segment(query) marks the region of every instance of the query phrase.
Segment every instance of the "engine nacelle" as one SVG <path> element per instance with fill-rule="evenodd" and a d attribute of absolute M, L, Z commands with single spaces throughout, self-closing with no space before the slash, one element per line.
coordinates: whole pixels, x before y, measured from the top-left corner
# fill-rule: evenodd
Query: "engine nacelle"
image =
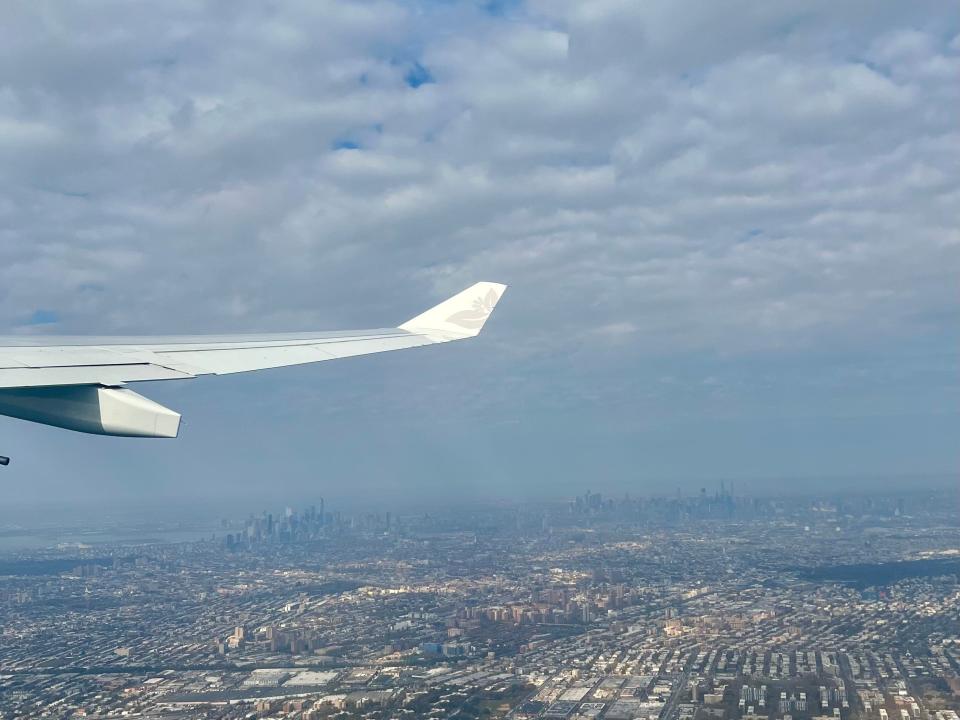
<path fill-rule="evenodd" d="M 79 386 L 0 389 L 0 414 L 40 423 L 92 434 L 134 437 L 173 438 L 177 437 L 181 415 L 128 389 L 88 385 Z"/>

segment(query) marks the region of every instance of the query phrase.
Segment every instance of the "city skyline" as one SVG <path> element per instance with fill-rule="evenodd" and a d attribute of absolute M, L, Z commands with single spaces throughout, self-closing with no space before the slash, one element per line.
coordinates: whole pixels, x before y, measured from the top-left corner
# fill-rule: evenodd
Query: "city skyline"
<path fill-rule="evenodd" d="M 762 498 L 793 497 L 804 499 L 819 494 L 853 498 L 888 493 L 944 492 L 955 490 L 956 484 L 953 474 L 931 475 L 908 474 L 830 477 L 724 478 L 695 478 L 626 482 L 600 482 L 596 478 L 554 487 L 551 491 L 520 489 L 513 493 L 474 487 L 469 492 L 422 494 L 405 491 L 402 484 L 390 484 L 390 492 L 344 493 L 344 482 L 337 480 L 315 483 L 313 489 L 297 489 L 291 492 L 246 492 L 235 495 L 197 491 L 187 494 L 154 495 L 145 500 L 136 489 L 107 498 L 80 496 L 44 501 L 8 499 L 0 509 L 0 524 L 34 527 L 39 520 L 62 526 L 95 522 L 100 518 L 108 523 L 125 516 L 140 520 L 151 518 L 169 520 L 243 514 L 259 507 L 305 507 L 324 499 L 348 513 L 364 511 L 410 511 L 420 509 L 450 510 L 468 501 L 472 506 L 491 507 L 529 503 L 564 503 L 571 493 L 588 489 L 610 498 L 645 497 L 666 499 L 699 497 L 703 491 L 711 495 L 724 485 L 737 490 L 737 495 Z"/>

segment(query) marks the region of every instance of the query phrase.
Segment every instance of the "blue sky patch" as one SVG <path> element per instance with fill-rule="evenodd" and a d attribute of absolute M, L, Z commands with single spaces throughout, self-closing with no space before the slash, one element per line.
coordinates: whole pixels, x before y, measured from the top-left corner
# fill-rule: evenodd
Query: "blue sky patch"
<path fill-rule="evenodd" d="M 30 317 L 27 324 L 34 325 L 42 325 L 55 324 L 59 322 L 59 316 L 57 312 L 51 310 L 37 309 Z"/>
<path fill-rule="evenodd" d="M 520 6 L 520 0 L 488 0 L 480 6 L 487 14 L 499 17 L 506 15 L 510 11 Z"/>
<path fill-rule="evenodd" d="M 410 87 L 415 89 L 425 84 L 435 83 L 435 80 L 429 70 L 418 62 L 414 62 L 412 66 L 408 71 L 404 77 L 406 84 Z"/>
<path fill-rule="evenodd" d="M 357 150 L 362 148 L 359 143 L 353 140 L 347 139 L 337 139 L 332 144 L 332 148 L 335 150 Z"/>

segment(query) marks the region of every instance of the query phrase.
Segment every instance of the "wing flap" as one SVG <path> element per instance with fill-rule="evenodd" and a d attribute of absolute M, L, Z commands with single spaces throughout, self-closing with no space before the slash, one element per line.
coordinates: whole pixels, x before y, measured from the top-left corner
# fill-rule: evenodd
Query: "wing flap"
<path fill-rule="evenodd" d="M 385 338 L 327 343 L 322 345 L 323 351 L 330 354 L 334 358 L 344 358 L 374 353 L 417 347 L 432 344 L 434 341 L 426 337 L 410 333 L 399 336 Z"/>
<path fill-rule="evenodd" d="M 127 365 L 98 365 L 63 367 L 29 368 L 0 368 L 0 388 L 35 387 L 45 387 L 75 385 L 98 385 L 115 386 L 130 382 L 179 379 L 189 379 L 196 375 L 152 364 L 131 364 Z"/>
<path fill-rule="evenodd" d="M 85 366 L 120 365 L 150 362 L 149 357 L 143 357 L 138 348 L 120 346 L 109 349 L 104 347 L 90 346 L 75 347 L 71 346 L 50 346 L 48 347 L 0 347 L 0 367 L 15 367 L 40 368 L 74 366 L 81 365 Z"/>
<path fill-rule="evenodd" d="M 169 367 L 197 374 L 212 374 L 221 375 L 309 363 L 415 347 L 432 343 L 431 339 L 404 332 L 388 336 L 361 336 L 357 339 L 341 338 L 310 344 L 299 343 L 295 345 L 215 346 L 191 350 L 157 351 L 155 355 L 159 363 Z"/>
<path fill-rule="evenodd" d="M 302 346 L 291 346 L 240 348 L 227 348 L 157 353 L 160 362 L 176 367 L 183 363 L 198 370 L 198 374 L 227 374 L 323 361 L 334 357 L 313 346 Z"/>

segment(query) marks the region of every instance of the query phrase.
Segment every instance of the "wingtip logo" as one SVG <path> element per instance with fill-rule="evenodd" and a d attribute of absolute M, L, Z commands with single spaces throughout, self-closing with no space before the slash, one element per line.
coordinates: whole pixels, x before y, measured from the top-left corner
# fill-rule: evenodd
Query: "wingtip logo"
<path fill-rule="evenodd" d="M 474 299 L 471 307 L 457 312 L 447 318 L 445 322 L 467 329 L 473 330 L 480 329 L 491 313 L 499 298 L 499 294 L 494 288 L 490 288 L 484 296 Z"/>

